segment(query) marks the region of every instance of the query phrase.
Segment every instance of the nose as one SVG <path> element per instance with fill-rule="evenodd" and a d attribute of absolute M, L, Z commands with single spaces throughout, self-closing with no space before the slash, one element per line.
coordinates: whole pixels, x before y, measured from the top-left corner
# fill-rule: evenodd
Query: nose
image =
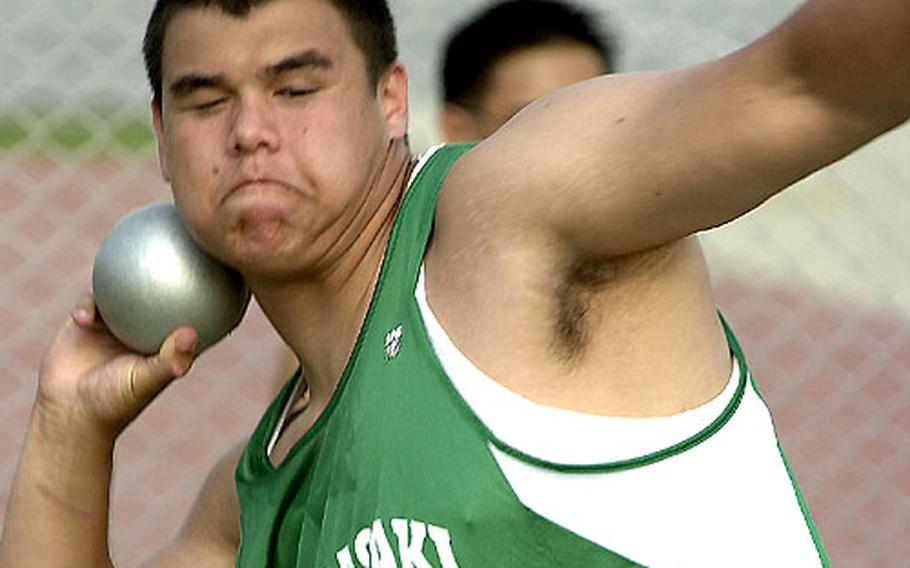
<path fill-rule="evenodd" d="M 273 111 L 266 102 L 253 100 L 239 100 L 235 108 L 230 126 L 231 130 L 228 143 L 231 151 L 238 154 L 254 153 L 260 150 L 274 151 L 279 148 L 279 138 L 276 121 Z"/>

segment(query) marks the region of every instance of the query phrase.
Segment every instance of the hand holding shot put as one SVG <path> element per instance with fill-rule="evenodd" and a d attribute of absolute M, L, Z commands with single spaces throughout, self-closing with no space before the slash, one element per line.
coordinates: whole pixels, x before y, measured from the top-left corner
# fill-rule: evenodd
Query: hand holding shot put
<path fill-rule="evenodd" d="M 42 399 L 56 401 L 56 406 L 78 405 L 87 414 L 95 413 L 99 423 L 111 425 L 114 435 L 173 379 L 186 373 L 194 357 L 224 337 L 241 321 L 250 300 L 249 291 L 239 275 L 211 257 L 197 245 L 183 224 L 175 207 L 170 204 L 153 204 L 133 212 L 120 221 L 100 247 L 93 266 L 93 294 L 83 298 L 49 352 L 42 378 Z M 67 392 L 66 378 L 83 378 L 72 392 Z"/>
<path fill-rule="evenodd" d="M 17 482 L 55 488 L 48 502 L 68 505 L 58 510 L 46 502 L 36 505 L 45 514 L 78 517 L 95 514 L 98 506 L 106 507 L 111 458 L 116 438 L 173 380 L 186 375 L 197 355 L 221 339 L 240 322 L 251 295 L 239 275 L 214 260 L 193 241 L 172 204 L 155 204 L 140 209 L 123 218 L 101 245 L 93 265 L 93 294 L 85 294 L 60 330 L 42 363 L 33 421 L 29 432 L 26 457 L 51 465 L 38 470 L 36 475 Z M 78 558 L 78 548 L 100 549 L 94 538 L 72 540 L 72 558 Z M 30 506 L 31 491 L 21 491 L 10 507 Z M 107 530 L 101 526 L 91 533 L 100 542 Z M 15 528 L 8 531 L 10 540 L 17 538 Z M 78 476 L 66 473 L 74 468 L 80 472 Z M 93 558 L 95 564 L 108 560 Z"/>
<path fill-rule="evenodd" d="M 191 327 L 178 327 L 164 340 L 156 353 L 150 354 L 139 353 L 122 344 L 110 331 L 100 316 L 92 296 L 86 295 L 60 330 L 43 362 L 39 381 L 38 404 L 55 417 L 71 414 L 65 419 L 74 423 L 84 422 L 87 427 L 110 436 L 112 441 L 144 407 L 174 379 L 186 375 L 195 357 L 198 335 Z"/>

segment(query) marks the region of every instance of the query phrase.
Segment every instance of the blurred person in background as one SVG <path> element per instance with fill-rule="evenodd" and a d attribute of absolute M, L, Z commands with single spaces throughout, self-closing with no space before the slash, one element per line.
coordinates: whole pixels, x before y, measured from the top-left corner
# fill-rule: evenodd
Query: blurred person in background
<path fill-rule="evenodd" d="M 615 71 L 615 43 L 611 34 L 598 24 L 595 14 L 572 4 L 555 0 L 511 0 L 495 4 L 475 14 L 456 28 L 445 43 L 439 76 L 444 105 L 439 118 L 439 127 L 445 142 L 463 142 L 480 140 L 490 135 L 530 102 L 557 89 Z"/>

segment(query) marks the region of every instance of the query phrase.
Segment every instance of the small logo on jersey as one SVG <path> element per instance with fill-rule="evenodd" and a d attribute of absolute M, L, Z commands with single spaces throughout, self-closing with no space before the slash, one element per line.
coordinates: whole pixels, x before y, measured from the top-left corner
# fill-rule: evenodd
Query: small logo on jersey
<path fill-rule="evenodd" d="M 385 352 L 386 360 L 389 361 L 396 358 L 400 353 L 403 334 L 403 327 L 399 325 L 387 333 L 385 340 Z"/>

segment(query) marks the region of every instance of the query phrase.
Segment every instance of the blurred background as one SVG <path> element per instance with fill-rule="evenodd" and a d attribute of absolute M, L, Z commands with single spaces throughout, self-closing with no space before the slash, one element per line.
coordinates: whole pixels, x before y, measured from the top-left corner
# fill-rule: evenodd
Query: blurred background
<path fill-rule="evenodd" d="M 777 424 L 780 437 L 835 566 L 905 567 L 910 556 L 910 236 L 910 131 L 904 127 L 774 199 L 765 208 L 704 236 L 720 306 L 738 333 Z M 0 4 L 0 509 L 5 507 L 34 392 L 40 357 L 81 293 L 89 286 L 92 259 L 101 241 L 120 217 L 141 204 L 170 198 L 158 174 L 139 45 L 152 0 L 3 0 Z M 119 566 L 135 566 L 174 534 L 214 459 L 252 428 L 269 399 L 276 370 L 277 338 L 255 306 L 233 336 L 203 356 L 188 378 L 173 386 L 125 435 L 117 452 L 112 547 Z M 650 70 L 687 65 L 732 51 L 782 19 L 798 4 L 793 0 L 755 0 L 734 4 L 718 0 L 589 0 L 576 3 L 595 9 L 618 40 L 621 70 Z M 449 27 L 488 2 L 477 0 L 390 0 L 398 21 L 402 57 L 412 77 L 412 143 L 417 152 L 437 141 L 437 57 Z"/>

